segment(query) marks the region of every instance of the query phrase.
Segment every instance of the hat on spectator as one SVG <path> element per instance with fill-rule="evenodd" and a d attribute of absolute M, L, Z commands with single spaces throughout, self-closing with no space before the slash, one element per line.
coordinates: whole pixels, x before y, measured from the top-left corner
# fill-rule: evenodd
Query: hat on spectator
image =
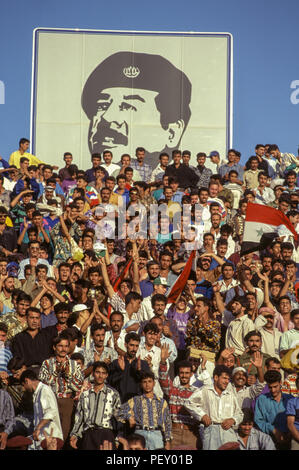
<path fill-rule="evenodd" d="M 89 307 L 84 304 L 78 304 L 73 307 L 72 312 L 75 313 L 80 312 L 84 310 L 89 310 Z"/>
<path fill-rule="evenodd" d="M 212 151 L 211 153 L 210 151 L 209 157 L 218 156 L 220 156 L 218 151 Z"/>
<path fill-rule="evenodd" d="M 246 374 L 247 376 L 247 372 L 245 368 L 241 367 L 235 367 L 232 372 L 232 376 L 233 376 L 238 372 L 242 372 Z"/>
<path fill-rule="evenodd" d="M 166 287 L 170 287 L 169 286 L 167 283 L 167 282 L 166 278 L 165 278 L 158 276 L 158 277 L 154 279 L 153 284 L 154 285 L 162 285 Z"/>

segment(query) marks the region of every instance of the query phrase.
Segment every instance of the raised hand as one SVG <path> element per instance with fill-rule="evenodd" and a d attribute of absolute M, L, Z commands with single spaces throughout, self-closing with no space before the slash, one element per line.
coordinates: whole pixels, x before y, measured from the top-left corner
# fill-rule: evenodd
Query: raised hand
<path fill-rule="evenodd" d="M 161 346 L 161 362 L 164 363 L 166 362 L 170 355 L 169 346 L 168 344 L 165 344 Z"/>
<path fill-rule="evenodd" d="M 261 352 L 257 351 L 253 353 L 253 359 L 250 359 L 251 362 L 257 369 L 262 367 L 263 365 L 263 356 Z"/>
<path fill-rule="evenodd" d="M 232 355 L 234 354 L 235 349 L 233 348 L 227 348 L 222 351 L 221 356 L 223 359 L 227 359 Z"/>
<path fill-rule="evenodd" d="M 121 437 L 118 437 L 119 444 L 120 442 L 123 446 L 123 450 L 129 450 L 129 446 L 128 442 L 125 438 Z"/>
<path fill-rule="evenodd" d="M 125 368 L 125 360 L 124 356 L 119 356 L 118 359 L 118 364 L 121 370 L 124 370 Z"/>
<path fill-rule="evenodd" d="M 151 369 L 152 365 L 152 359 L 150 355 L 146 356 L 144 359 L 148 364 Z"/>
<path fill-rule="evenodd" d="M 113 446 L 112 448 L 112 442 L 105 440 L 104 439 L 103 444 L 100 445 L 100 450 L 112 450 Z"/>

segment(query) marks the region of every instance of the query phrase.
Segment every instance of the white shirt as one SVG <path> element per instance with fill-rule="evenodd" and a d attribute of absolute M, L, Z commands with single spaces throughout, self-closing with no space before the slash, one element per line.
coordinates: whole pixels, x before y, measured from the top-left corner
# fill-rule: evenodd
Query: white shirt
<path fill-rule="evenodd" d="M 262 383 L 257 380 L 256 383 L 250 386 L 245 386 L 241 389 L 238 391 L 233 383 L 229 383 L 227 390 L 231 390 L 235 395 L 237 399 L 239 405 L 241 409 L 246 408 L 251 408 L 252 403 L 254 399 L 260 395 L 266 385 L 265 381 Z"/>
<path fill-rule="evenodd" d="M 214 385 L 202 387 L 195 391 L 186 402 L 184 406 L 194 417 L 200 421 L 204 415 L 208 415 L 211 419 L 213 424 L 221 424 L 224 420 L 232 418 L 235 420 L 234 428 L 237 428 L 243 418 L 243 414 L 238 403 L 236 396 L 231 390 L 227 389 L 223 391 L 220 396 L 215 390 Z"/>
<path fill-rule="evenodd" d="M 158 398 L 163 397 L 163 393 L 158 380 L 159 376 L 159 367 L 161 359 L 161 349 L 158 347 L 154 345 L 150 350 L 147 349 L 145 344 L 140 344 L 139 347 L 138 351 L 136 356 L 141 358 L 144 361 L 145 357 L 150 356 L 151 358 L 151 362 L 152 364 L 151 369 L 154 374 L 156 379 L 155 383 L 154 392 L 157 396 Z M 169 363 L 167 359 L 167 365 L 169 368 Z"/>
<path fill-rule="evenodd" d="M 112 175 L 114 171 L 119 170 L 120 170 L 120 169 L 119 165 L 117 165 L 113 163 L 111 163 L 108 165 L 105 163 L 104 163 L 99 166 L 102 166 L 108 173 L 110 177 Z"/>
<path fill-rule="evenodd" d="M 115 345 L 114 338 L 112 332 L 113 331 L 106 331 L 105 336 L 104 342 L 104 346 L 107 346 L 113 348 L 111 349 L 115 349 Z M 118 348 L 119 348 L 125 352 L 127 351 L 125 344 L 125 337 L 127 333 L 124 329 L 122 330 L 121 330 L 120 334 L 117 340 L 117 344 Z M 109 341 L 110 339 L 110 343 Z"/>
<path fill-rule="evenodd" d="M 277 328 L 273 328 L 273 330 L 267 330 L 264 326 L 259 328 L 259 330 L 262 336 L 262 341 L 261 352 L 265 354 L 269 354 L 271 357 L 275 357 L 280 360 L 279 351 L 279 344 L 282 334 Z"/>
<path fill-rule="evenodd" d="M 39 441 L 33 441 L 32 445 L 36 450 L 41 448 L 40 446 L 41 442 L 44 438 L 43 431 L 45 431 L 50 435 L 52 429 L 53 431 L 53 437 L 59 438 L 63 441 L 63 435 L 60 420 L 57 402 L 56 397 L 51 388 L 47 385 L 41 382 L 40 381 L 33 395 L 34 419 L 34 429 L 39 424 L 41 420 L 46 419 L 52 420 L 41 429 L 39 437 Z"/>
<path fill-rule="evenodd" d="M 231 347 L 235 348 L 235 355 L 242 355 L 245 351 L 246 346 L 244 340 L 244 338 L 248 332 L 255 329 L 254 323 L 252 321 L 247 315 L 243 315 L 242 317 L 236 318 L 229 323 L 226 333 L 225 345 L 227 349 Z"/>
<path fill-rule="evenodd" d="M 274 192 L 271 188 L 267 187 L 266 186 L 263 190 L 263 192 L 262 194 L 258 188 L 255 188 L 256 195 L 255 200 L 254 202 L 258 204 L 265 205 L 267 205 L 275 200 L 275 196 Z"/>

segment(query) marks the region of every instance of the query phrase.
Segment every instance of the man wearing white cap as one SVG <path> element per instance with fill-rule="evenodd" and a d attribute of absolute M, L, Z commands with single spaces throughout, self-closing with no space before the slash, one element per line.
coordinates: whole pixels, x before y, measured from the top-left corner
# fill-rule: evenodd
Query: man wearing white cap
<path fill-rule="evenodd" d="M 258 376 L 256 383 L 250 386 L 246 386 L 248 374 L 244 367 L 235 367 L 232 372 L 232 382 L 228 385 L 228 389 L 232 390 L 236 397 L 239 405 L 241 409 L 246 408 L 251 408 L 252 400 L 259 396 L 266 384 L 264 380 L 263 365 L 263 357 L 260 352 L 256 352 L 251 360 L 252 364 L 256 367 Z"/>

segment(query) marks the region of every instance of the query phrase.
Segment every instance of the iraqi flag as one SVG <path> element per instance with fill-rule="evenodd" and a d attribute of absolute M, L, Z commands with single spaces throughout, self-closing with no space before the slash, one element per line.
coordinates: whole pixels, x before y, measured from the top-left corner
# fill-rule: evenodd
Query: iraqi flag
<path fill-rule="evenodd" d="M 248 203 L 246 215 L 243 239 L 240 256 L 242 256 L 248 253 L 256 251 L 260 251 L 270 245 L 273 239 L 283 235 L 292 235 L 297 242 L 298 235 L 287 216 L 280 211 L 274 208 L 259 204 Z"/>
<path fill-rule="evenodd" d="M 192 251 L 186 264 L 183 270 L 178 278 L 177 278 L 170 291 L 167 298 L 167 303 L 174 303 L 183 290 L 189 277 L 192 267 L 193 262 L 196 252 L 197 251 L 193 250 Z"/>

